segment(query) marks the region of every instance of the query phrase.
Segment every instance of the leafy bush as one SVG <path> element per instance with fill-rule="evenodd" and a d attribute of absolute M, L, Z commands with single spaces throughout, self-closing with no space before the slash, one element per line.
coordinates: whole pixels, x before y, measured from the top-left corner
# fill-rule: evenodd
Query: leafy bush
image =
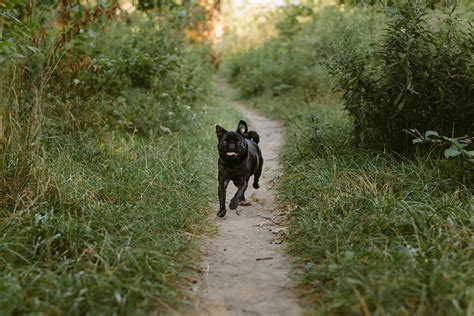
<path fill-rule="evenodd" d="M 101 124 L 104 119 L 110 127 L 142 135 L 162 134 L 161 125 L 174 130 L 179 129 L 186 119 L 192 119 L 191 108 L 195 101 L 205 96 L 209 87 L 205 78 L 209 77 L 211 69 L 206 66 L 207 52 L 206 47 L 185 47 L 182 36 L 176 36 L 173 25 L 151 15 L 147 17 L 134 16 L 132 26 L 119 21 L 112 23 L 109 27 L 111 31 L 100 34 L 93 32 L 84 40 L 79 41 L 76 45 L 77 56 L 90 56 L 90 64 L 67 77 L 72 95 L 90 96 L 93 102 L 84 102 L 82 107 L 76 112 L 75 119 L 88 125 Z M 102 122 L 90 117 L 91 114 L 100 113 Z M 98 96 L 103 105 L 98 108 L 94 108 Z M 156 30 L 158 24 L 160 29 Z"/>
<path fill-rule="evenodd" d="M 277 23 L 280 32 L 280 36 L 266 42 L 261 46 L 234 57 L 224 65 L 225 71 L 230 80 L 238 85 L 243 97 L 259 96 L 263 94 L 277 96 L 293 91 L 302 94 L 307 101 L 319 96 L 330 93 L 330 78 L 325 64 L 329 58 L 338 53 L 342 47 L 357 49 L 369 49 L 365 44 L 366 39 L 376 36 L 383 18 L 379 13 L 365 9 L 361 9 L 356 12 L 346 11 L 341 11 L 336 7 L 326 7 L 317 13 L 309 12 L 307 7 L 291 7 L 287 13 L 283 12 Z"/>
<path fill-rule="evenodd" d="M 439 135 L 439 133 L 435 131 L 426 131 L 424 135 L 414 128 L 410 130 L 405 130 L 405 132 L 415 138 L 411 141 L 415 144 L 419 144 L 426 143 L 434 144 L 439 147 L 443 149 L 443 154 L 445 158 L 449 158 L 460 157 L 465 159 L 469 162 L 474 163 L 474 150 L 470 150 L 470 146 L 473 144 L 474 138 L 468 136 L 458 137 L 456 138 Z"/>
<path fill-rule="evenodd" d="M 413 128 L 420 130 L 435 129 L 444 134 L 470 134 L 474 129 L 474 95 L 473 88 L 474 84 L 472 54 L 474 47 L 473 35 L 468 26 L 454 14 L 453 9 L 442 17 L 434 16 L 437 20 L 433 26 L 428 23 L 426 8 L 417 4 L 408 2 L 395 11 L 389 11 L 392 15 L 382 42 L 373 54 L 364 54 L 359 51 L 347 50 L 338 56 L 332 64 L 332 74 L 336 75 L 337 88 L 342 91 L 345 106 L 355 122 L 355 135 L 358 143 L 369 147 L 386 148 L 402 151 L 411 149 L 411 142 L 402 130 Z"/>

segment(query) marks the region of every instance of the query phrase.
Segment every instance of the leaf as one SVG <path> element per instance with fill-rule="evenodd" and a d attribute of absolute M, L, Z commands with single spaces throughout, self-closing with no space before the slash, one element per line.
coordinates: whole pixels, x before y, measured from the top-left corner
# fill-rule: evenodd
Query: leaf
<path fill-rule="evenodd" d="M 400 112 L 403 108 L 405 104 L 406 100 L 406 98 L 402 100 L 401 100 L 404 94 L 405 90 L 403 88 L 398 95 L 395 101 L 394 100 L 394 105 L 397 106 L 398 112 Z"/>
<path fill-rule="evenodd" d="M 444 152 L 445 159 L 446 158 L 450 158 L 459 156 L 461 153 L 457 148 L 452 146 L 452 147 L 447 148 Z"/>
<path fill-rule="evenodd" d="M 412 143 L 415 144 L 423 143 L 423 139 L 420 138 L 416 138 L 412 140 Z"/>
<path fill-rule="evenodd" d="M 398 112 L 401 112 L 405 105 L 407 99 L 406 98 L 404 99 L 400 102 L 399 102 L 397 106 L 398 106 Z"/>
<path fill-rule="evenodd" d="M 463 151 L 464 154 L 468 156 L 469 159 L 472 159 L 470 158 L 474 159 L 474 150 L 470 150 L 472 151 Z"/>
<path fill-rule="evenodd" d="M 425 132 L 425 137 L 427 138 L 434 139 L 438 139 L 439 137 L 439 133 L 435 131 L 434 131 L 429 130 Z"/>

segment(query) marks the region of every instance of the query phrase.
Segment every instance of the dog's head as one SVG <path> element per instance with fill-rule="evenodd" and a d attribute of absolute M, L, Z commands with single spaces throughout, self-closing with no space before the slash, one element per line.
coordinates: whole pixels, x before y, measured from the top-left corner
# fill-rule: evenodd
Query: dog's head
<path fill-rule="evenodd" d="M 241 120 L 236 131 L 227 131 L 222 127 L 216 124 L 216 132 L 218 140 L 218 149 L 220 157 L 226 160 L 236 160 L 247 155 L 247 143 L 244 136 L 248 131 L 246 122 Z"/>

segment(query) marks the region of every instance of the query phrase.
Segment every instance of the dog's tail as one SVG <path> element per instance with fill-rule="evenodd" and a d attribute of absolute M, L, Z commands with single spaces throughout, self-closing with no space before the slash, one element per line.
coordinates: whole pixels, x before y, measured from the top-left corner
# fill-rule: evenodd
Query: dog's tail
<path fill-rule="evenodd" d="M 247 138 L 253 141 L 258 144 L 260 139 L 258 133 L 254 131 L 249 131 L 246 136 L 246 138 Z"/>

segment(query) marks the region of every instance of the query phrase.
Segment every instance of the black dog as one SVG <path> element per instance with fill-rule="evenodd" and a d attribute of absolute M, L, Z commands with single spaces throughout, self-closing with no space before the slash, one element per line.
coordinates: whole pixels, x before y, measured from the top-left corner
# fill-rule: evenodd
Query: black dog
<path fill-rule="evenodd" d="M 253 187 L 257 189 L 259 186 L 258 182 L 262 171 L 263 159 L 260 149 L 257 144 L 259 141 L 259 135 L 254 131 L 249 131 L 246 122 L 241 120 L 238 125 L 237 132 L 227 131 L 222 127 L 216 124 L 216 132 L 218 140 L 218 150 L 219 154 L 218 169 L 218 175 L 219 187 L 218 191 L 219 199 L 219 210 L 216 216 L 224 217 L 226 213 L 225 202 L 227 184 L 232 180 L 234 184 L 239 189 L 230 202 L 229 207 L 232 210 L 237 208 L 240 202 L 246 201 L 244 193 L 247 188 L 250 176 L 254 176 Z"/>

